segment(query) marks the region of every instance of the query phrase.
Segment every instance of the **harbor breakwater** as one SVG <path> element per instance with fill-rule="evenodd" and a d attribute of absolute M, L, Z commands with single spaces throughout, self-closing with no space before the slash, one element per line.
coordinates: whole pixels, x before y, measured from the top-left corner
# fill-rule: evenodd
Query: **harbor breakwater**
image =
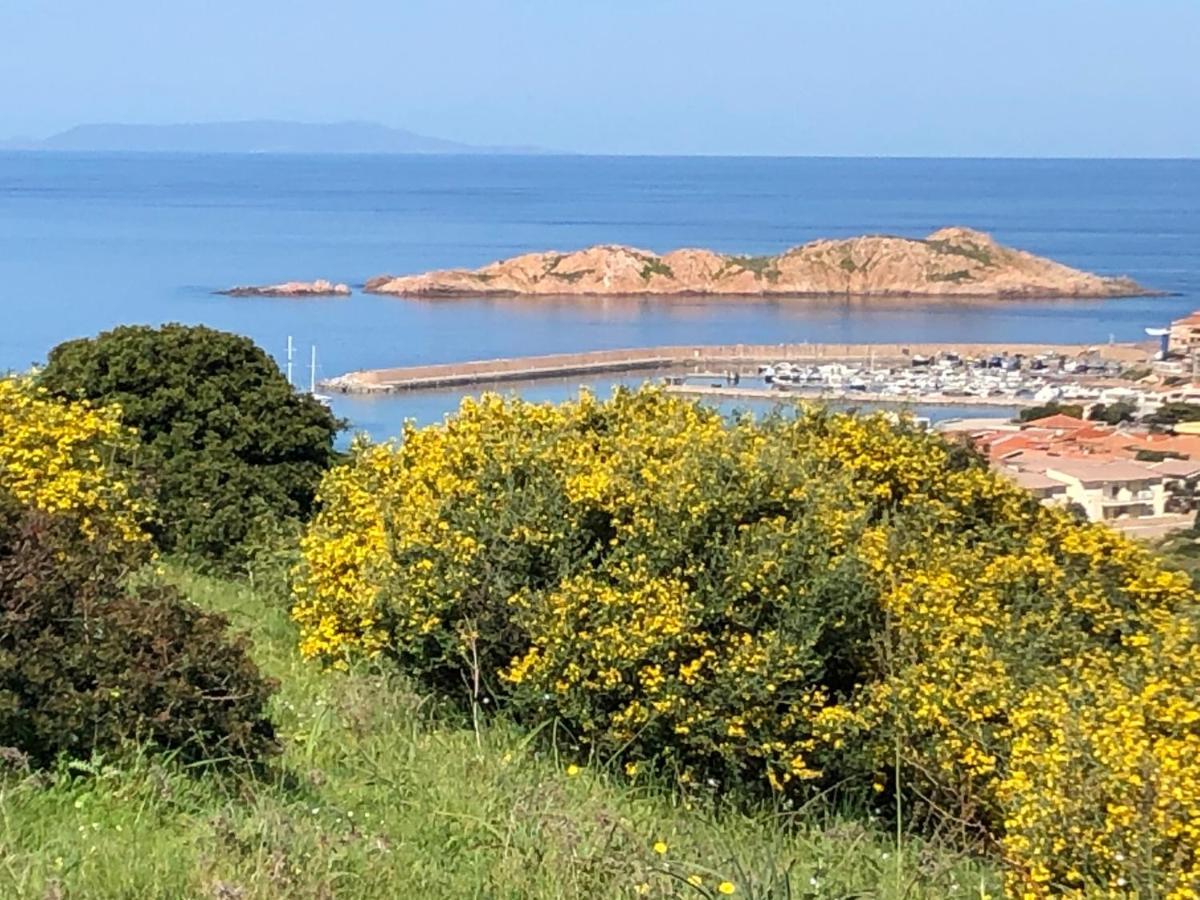
<path fill-rule="evenodd" d="M 351 394 L 387 393 L 511 382 L 530 382 L 582 376 L 694 372 L 718 367 L 723 371 L 749 373 L 761 366 L 782 362 L 815 364 L 839 362 L 887 366 L 908 363 L 915 357 L 930 357 L 952 352 L 966 358 L 1000 356 L 1058 356 L 1070 358 L 1092 355 L 1130 365 L 1149 359 L 1154 349 L 1147 344 L 1119 343 L 1096 345 L 1070 344 L 931 343 L 883 344 L 782 343 L 776 344 L 685 345 L 594 351 L 445 363 L 351 372 L 321 382 L 326 391 Z"/>

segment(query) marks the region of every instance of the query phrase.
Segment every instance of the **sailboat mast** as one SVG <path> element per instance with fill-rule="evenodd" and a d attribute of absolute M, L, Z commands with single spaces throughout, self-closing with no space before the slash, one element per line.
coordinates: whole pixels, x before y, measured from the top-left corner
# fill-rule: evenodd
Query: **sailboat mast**
<path fill-rule="evenodd" d="M 287 339 L 287 381 L 290 386 L 294 386 L 293 373 L 294 346 L 293 337 L 289 335 Z"/>
<path fill-rule="evenodd" d="M 310 394 L 316 394 L 316 385 L 317 351 L 314 344 L 311 349 L 310 378 Z"/>

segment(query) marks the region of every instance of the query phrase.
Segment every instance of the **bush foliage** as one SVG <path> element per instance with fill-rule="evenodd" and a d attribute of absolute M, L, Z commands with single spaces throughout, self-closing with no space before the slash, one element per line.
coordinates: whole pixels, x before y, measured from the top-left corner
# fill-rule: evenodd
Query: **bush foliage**
<path fill-rule="evenodd" d="M 349 656 L 386 654 L 458 696 L 493 700 L 530 725 L 558 719 L 594 750 L 627 765 L 672 770 L 682 782 L 798 795 L 840 785 L 901 792 L 929 812 L 978 829 L 997 842 L 1010 867 L 1012 891 L 1042 894 L 1099 887 L 1185 897 L 1200 888 L 1200 633 L 1195 595 L 1185 575 L 1163 571 L 1146 551 L 1109 531 L 1047 508 L 930 436 L 876 417 L 809 412 L 790 419 L 727 422 L 717 413 L 649 390 L 551 407 L 485 397 L 439 427 L 407 430 L 400 446 L 357 446 L 351 465 L 330 471 L 320 491 L 323 507 L 305 537 L 294 606 L 304 653 L 339 665 Z"/>
<path fill-rule="evenodd" d="M 228 638 L 225 621 L 183 600 L 171 589 L 156 585 L 128 588 L 96 574 L 102 562 L 91 543 L 81 544 L 71 526 L 41 513 L 22 514 L 0 511 L 0 745 L 17 749 L 37 765 L 47 765 L 63 754 L 80 759 L 133 740 L 151 750 L 172 751 L 185 762 L 264 758 L 275 750 L 273 730 L 264 712 L 274 684 L 260 676 L 242 641 Z"/>
<path fill-rule="evenodd" d="M 1200 405 L 1179 401 L 1164 403 L 1158 410 L 1146 417 L 1145 421 L 1150 424 L 1162 427 L 1170 427 L 1180 423 L 1200 421 Z"/>
<path fill-rule="evenodd" d="M 125 326 L 92 338 L 68 342 L 53 350 L 39 383 L 55 395 L 117 406 L 124 424 L 136 430 L 143 446 L 138 463 L 156 489 L 158 512 L 153 531 L 158 547 L 219 563 L 242 563 L 248 540 L 261 520 L 307 519 L 321 475 L 335 460 L 333 441 L 341 425 L 322 403 L 294 391 L 271 358 L 247 338 L 202 327 L 169 325 L 159 328 Z"/>
<path fill-rule="evenodd" d="M 1130 401 L 1119 400 L 1110 404 L 1098 403 L 1092 406 L 1087 415 L 1089 420 L 1102 422 L 1114 426 L 1127 422 L 1136 421 L 1138 410 L 1137 404 Z"/>
<path fill-rule="evenodd" d="M 81 757 L 134 740 L 192 761 L 229 757 L 259 758 L 273 750 L 272 730 L 263 710 L 274 686 L 260 677 L 242 642 L 228 638 L 222 618 L 202 612 L 167 589 L 152 584 L 132 587 L 130 576 L 149 560 L 151 544 L 139 525 L 147 513 L 124 463 L 136 443 L 114 410 L 54 398 L 24 380 L 2 379 L 0 391 L 0 747 L 13 747 L 41 766 L 64 754 Z"/>
<path fill-rule="evenodd" d="M 1084 407 L 1079 404 L 1064 404 L 1057 401 L 1052 401 L 1045 404 L 1021 409 L 1018 415 L 1019 421 L 1024 422 L 1033 421 L 1055 415 L 1065 415 L 1075 418 L 1082 419 L 1084 414 Z"/>
<path fill-rule="evenodd" d="M 143 493 L 128 467 L 136 452 L 136 435 L 121 423 L 118 409 L 56 398 L 26 379 L 0 377 L 0 491 L 21 506 L 73 520 L 83 535 L 106 546 L 105 568 L 131 567 L 146 560 L 149 549 L 148 537 L 143 528 L 151 514 Z"/>

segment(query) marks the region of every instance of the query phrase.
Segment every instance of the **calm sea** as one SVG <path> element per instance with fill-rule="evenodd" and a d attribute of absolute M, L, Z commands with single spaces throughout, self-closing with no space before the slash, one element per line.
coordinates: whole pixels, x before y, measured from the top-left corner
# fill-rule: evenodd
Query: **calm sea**
<path fill-rule="evenodd" d="M 199 322 L 249 335 L 279 357 L 290 334 L 301 349 L 301 378 L 310 345 L 317 345 L 322 376 L 363 368 L 522 354 L 672 343 L 1014 340 L 1097 342 L 1142 338 L 1144 329 L 1200 306 L 1200 161 L 1138 161 L 517 157 L 366 157 L 79 155 L 0 153 L 0 370 L 27 368 L 58 342 L 125 323 Z M 620 241 L 660 252 L 685 245 L 752 254 L 775 252 L 814 238 L 885 232 L 918 237 L 946 224 L 965 224 L 992 232 L 999 240 L 1097 272 L 1128 275 L 1177 296 L 1098 302 L 817 301 L 481 300 L 442 302 L 370 297 L 308 301 L 222 298 L 211 293 L 230 285 L 323 277 L 358 285 L 371 275 L 480 264 L 525 251 Z M 403 416 L 432 420 L 457 403 L 456 392 L 413 397 L 338 400 L 339 411 L 376 435 L 395 433 Z M 572 385 L 539 387 L 536 396 L 563 396 Z"/>

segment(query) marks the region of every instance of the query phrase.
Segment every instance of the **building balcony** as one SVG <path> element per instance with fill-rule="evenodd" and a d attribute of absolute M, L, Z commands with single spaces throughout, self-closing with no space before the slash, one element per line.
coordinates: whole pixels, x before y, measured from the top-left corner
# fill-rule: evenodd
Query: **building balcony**
<path fill-rule="evenodd" d="M 1132 504 L 1139 504 L 1152 503 L 1154 499 L 1154 494 L 1150 491 L 1139 491 L 1116 497 L 1109 496 L 1105 496 L 1100 499 L 1103 506 L 1116 506 Z"/>

